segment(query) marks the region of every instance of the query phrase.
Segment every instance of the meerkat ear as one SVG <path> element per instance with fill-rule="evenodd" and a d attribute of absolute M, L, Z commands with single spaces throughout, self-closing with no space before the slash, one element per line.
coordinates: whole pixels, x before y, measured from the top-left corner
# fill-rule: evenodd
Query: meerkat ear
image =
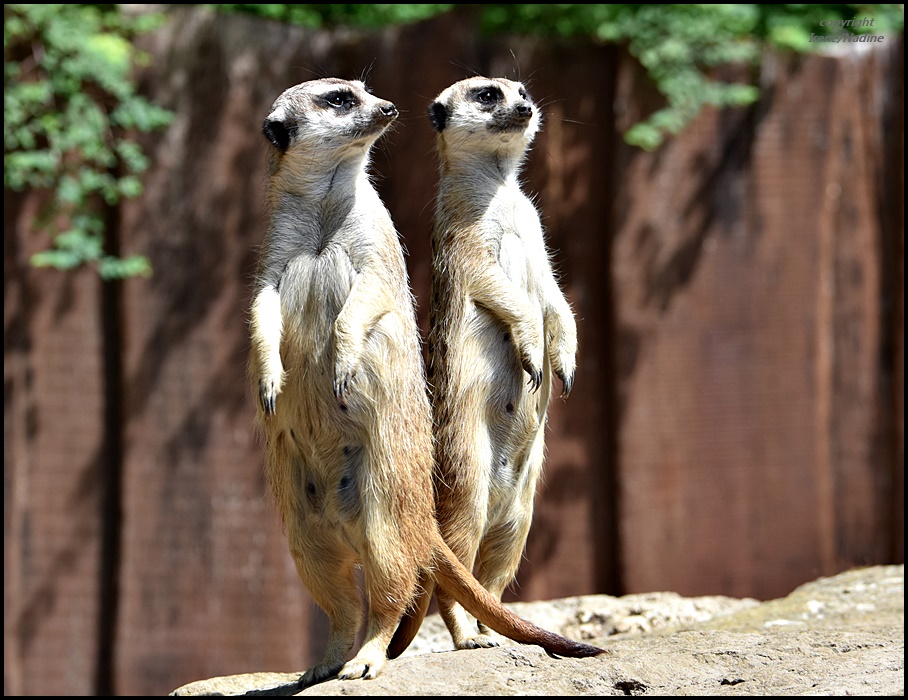
<path fill-rule="evenodd" d="M 428 115 L 433 126 L 439 133 L 445 129 L 448 115 L 446 107 L 440 102 L 434 102 L 429 108 Z"/>
<path fill-rule="evenodd" d="M 269 118 L 264 121 L 262 129 L 264 136 L 278 149 L 282 152 L 286 152 L 289 146 L 293 130 L 288 128 L 284 122 L 278 120 L 274 120 Z"/>

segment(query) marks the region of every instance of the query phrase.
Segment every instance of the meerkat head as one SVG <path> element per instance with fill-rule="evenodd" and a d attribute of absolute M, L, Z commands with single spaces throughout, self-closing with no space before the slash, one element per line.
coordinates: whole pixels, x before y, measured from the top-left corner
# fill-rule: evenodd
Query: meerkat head
<path fill-rule="evenodd" d="M 373 143 L 396 118 L 399 112 L 394 104 L 376 97 L 370 93 L 362 82 L 330 78 L 304 82 L 286 90 L 277 98 L 263 124 L 262 130 L 265 137 L 274 147 L 280 157 L 298 155 L 303 159 L 330 162 L 346 156 L 365 155 Z"/>
<path fill-rule="evenodd" d="M 539 129 L 541 118 L 540 112 L 522 83 L 505 79 L 491 79 L 483 77 L 473 77 L 455 83 L 440 93 L 429 107 L 429 116 L 431 123 L 451 151 L 454 147 L 460 150 L 500 152 L 504 150 L 521 153 L 529 146 Z"/>

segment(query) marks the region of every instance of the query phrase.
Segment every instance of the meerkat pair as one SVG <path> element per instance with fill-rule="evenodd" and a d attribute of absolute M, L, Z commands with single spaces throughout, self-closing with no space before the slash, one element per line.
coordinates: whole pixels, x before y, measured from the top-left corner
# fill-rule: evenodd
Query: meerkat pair
<path fill-rule="evenodd" d="M 521 620 L 501 604 L 496 581 L 486 589 L 469 572 L 475 535 L 457 536 L 456 502 L 439 506 L 433 497 L 433 428 L 413 299 L 396 230 L 367 173 L 370 148 L 397 116 L 395 105 L 370 94 L 361 82 L 322 78 L 292 87 L 277 98 L 262 128 L 272 147 L 268 179 L 269 226 L 262 246 L 251 309 L 250 374 L 259 397 L 258 419 L 265 435 L 267 476 L 299 575 L 331 622 L 325 657 L 299 679 L 303 687 L 330 678 L 372 678 L 413 639 L 434 586 L 443 600 L 457 601 L 490 628 L 517 641 L 539 645 L 558 655 L 595 656 L 603 650 L 566 639 Z M 478 295 L 473 305 L 479 326 L 499 336 L 510 333 L 512 350 L 482 360 L 487 367 L 498 361 L 529 371 L 533 384 L 528 392 L 506 372 L 493 375 L 496 382 L 507 376 L 500 396 L 522 427 L 535 423 L 531 444 L 515 448 L 517 431 L 498 451 L 511 463 L 512 478 L 501 469 L 462 506 L 505 504 L 501 489 L 519 493 L 523 511 L 526 487 L 541 462 L 541 432 L 548 392 L 547 334 L 565 332 L 539 308 L 538 280 L 529 265 L 517 278 L 533 285 L 533 300 L 512 308 L 512 314 L 532 311 L 532 317 L 499 319 Z M 352 660 L 346 661 L 363 617 L 354 568 L 362 566 L 367 610 L 365 640 Z M 527 131 L 526 105 L 512 121 L 491 119 L 499 132 Z M 552 365 L 569 386 L 574 366 L 560 355 Z M 456 555 L 446 543 L 434 513 L 443 513 L 443 529 L 460 550 Z M 496 253 L 502 254 L 518 242 L 499 235 Z M 496 80 L 499 102 L 511 85 Z M 487 511 L 482 521 L 498 524 L 498 512 Z M 499 420 L 485 424 L 496 435 L 502 430 Z M 475 466 L 475 460 L 462 464 L 463 474 Z M 478 341 L 483 353 L 489 342 Z"/>

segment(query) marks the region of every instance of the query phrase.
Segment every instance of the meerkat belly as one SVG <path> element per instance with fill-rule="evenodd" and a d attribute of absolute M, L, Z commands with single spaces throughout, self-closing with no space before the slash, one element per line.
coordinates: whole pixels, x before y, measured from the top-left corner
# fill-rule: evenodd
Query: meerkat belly
<path fill-rule="evenodd" d="M 481 444 L 485 444 L 488 463 L 490 496 L 490 516 L 510 502 L 517 486 L 526 482 L 530 451 L 535 437 L 544 424 L 543 391 L 530 392 L 509 328 L 489 311 L 474 304 L 469 312 L 461 350 L 461 364 L 465 366 L 464 376 L 472 377 L 480 403 L 476 410 L 481 417 Z M 502 267 L 516 287 L 526 292 L 532 283 L 522 245 L 515 236 L 505 235 L 502 240 Z M 537 303 L 529 306 L 537 313 Z"/>
<path fill-rule="evenodd" d="M 286 460 L 277 460 L 272 467 L 287 472 L 277 476 L 280 483 L 288 485 L 289 506 L 308 522 L 319 521 L 338 523 L 351 519 L 358 510 L 359 475 L 366 436 L 360 424 L 340 410 L 332 391 L 334 344 L 334 323 L 352 286 L 355 271 L 346 255 L 339 251 L 324 251 L 321 255 L 298 255 L 286 266 L 280 287 L 283 324 L 281 355 L 286 375 L 278 412 L 266 424 L 281 452 L 289 456 Z"/>

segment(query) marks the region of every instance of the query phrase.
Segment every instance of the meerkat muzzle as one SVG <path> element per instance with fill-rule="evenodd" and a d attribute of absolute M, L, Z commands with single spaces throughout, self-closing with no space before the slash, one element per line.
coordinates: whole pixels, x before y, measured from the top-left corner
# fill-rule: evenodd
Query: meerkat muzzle
<path fill-rule="evenodd" d="M 399 114 L 398 110 L 393 103 L 390 102 L 379 105 L 378 109 L 379 115 L 379 119 L 383 119 L 387 123 L 389 123 L 395 119 L 396 119 Z"/>

